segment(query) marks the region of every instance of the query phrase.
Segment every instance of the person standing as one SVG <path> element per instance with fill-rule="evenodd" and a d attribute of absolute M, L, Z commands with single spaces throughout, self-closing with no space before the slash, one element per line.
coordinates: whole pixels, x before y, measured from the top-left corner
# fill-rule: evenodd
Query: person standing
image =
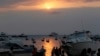
<path fill-rule="evenodd" d="M 41 56 L 45 56 L 46 48 L 45 50 L 43 45 L 42 48 L 40 50 L 40 54 Z"/>
<path fill-rule="evenodd" d="M 13 51 L 14 47 L 13 49 L 13 46 L 10 47 L 9 56 L 14 56 Z"/>
<path fill-rule="evenodd" d="M 32 56 L 37 56 L 37 48 L 34 47 L 32 51 Z"/>
<path fill-rule="evenodd" d="M 97 56 L 100 56 L 100 49 L 99 47 L 97 54 Z"/>
<path fill-rule="evenodd" d="M 90 56 L 94 56 L 94 54 L 91 48 L 88 48 L 87 51 L 87 55 Z"/>
<path fill-rule="evenodd" d="M 84 48 L 81 53 L 80 56 L 87 56 L 87 52 L 86 48 Z"/>
<path fill-rule="evenodd" d="M 55 54 L 55 48 L 54 46 L 51 52 L 51 56 L 54 56 Z"/>

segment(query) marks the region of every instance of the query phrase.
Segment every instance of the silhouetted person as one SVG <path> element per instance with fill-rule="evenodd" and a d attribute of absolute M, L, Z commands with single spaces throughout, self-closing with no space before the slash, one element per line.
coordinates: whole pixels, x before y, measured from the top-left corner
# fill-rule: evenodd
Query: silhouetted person
<path fill-rule="evenodd" d="M 55 54 L 55 48 L 54 46 L 51 52 L 51 56 L 54 56 Z"/>
<path fill-rule="evenodd" d="M 32 51 L 32 56 L 37 56 L 37 48 L 34 47 Z"/>
<path fill-rule="evenodd" d="M 59 50 L 56 46 L 55 52 L 55 56 L 60 56 Z"/>
<path fill-rule="evenodd" d="M 46 49 L 45 51 L 44 46 L 42 46 L 42 49 L 41 47 L 39 54 L 40 52 L 40 56 L 45 56 Z"/>
<path fill-rule="evenodd" d="M 99 47 L 97 54 L 97 56 L 100 56 L 100 49 Z"/>
<path fill-rule="evenodd" d="M 59 55 L 61 55 L 62 49 L 61 45 L 60 48 L 57 50 L 59 51 Z"/>
<path fill-rule="evenodd" d="M 89 56 L 93 56 L 94 53 L 93 53 L 91 48 L 88 48 L 87 51 L 87 55 Z"/>
<path fill-rule="evenodd" d="M 13 46 L 10 47 L 9 56 L 14 56 L 13 51 L 14 47 L 13 49 Z"/>
<path fill-rule="evenodd" d="M 64 50 L 61 51 L 61 56 L 66 56 L 64 54 Z"/>
<path fill-rule="evenodd" d="M 84 48 L 81 53 L 80 56 L 87 56 L 87 50 Z"/>

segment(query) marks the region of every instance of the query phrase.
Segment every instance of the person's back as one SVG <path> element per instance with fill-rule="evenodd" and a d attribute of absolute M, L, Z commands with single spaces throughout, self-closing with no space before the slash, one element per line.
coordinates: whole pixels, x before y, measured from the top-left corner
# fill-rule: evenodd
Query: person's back
<path fill-rule="evenodd" d="M 36 56 L 37 54 L 37 48 L 34 48 L 32 52 L 32 56 Z"/>
<path fill-rule="evenodd" d="M 45 51 L 44 46 L 42 46 L 42 49 L 41 47 L 40 52 L 41 56 L 45 56 L 46 49 Z"/>
<path fill-rule="evenodd" d="M 55 54 L 55 47 L 53 47 L 51 52 L 51 56 L 54 56 Z"/>
<path fill-rule="evenodd" d="M 87 55 L 89 56 L 93 56 L 93 52 L 92 52 L 91 48 L 88 48 L 87 51 Z"/>
<path fill-rule="evenodd" d="M 97 54 L 97 56 L 100 56 L 100 49 L 99 47 Z"/>
<path fill-rule="evenodd" d="M 58 56 L 60 56 L 58 48 L 56 47 L 55 51 L 55 55 Z"/>
<path fill-rule="evenodd" d="M 80 56 L 87 56 L 87 50 L 84 48 L 81 53 Z"/>
<path fill-rule="evenodd" d="M 66 56 L 64 54 L 64 50 L 62 50 L 61 55 L 62 56 Z"/>
<path fill-rule="evenodd" d="M 14 56 L 13 51 L 13 47 L 10 47 L 9 56 Z"/>

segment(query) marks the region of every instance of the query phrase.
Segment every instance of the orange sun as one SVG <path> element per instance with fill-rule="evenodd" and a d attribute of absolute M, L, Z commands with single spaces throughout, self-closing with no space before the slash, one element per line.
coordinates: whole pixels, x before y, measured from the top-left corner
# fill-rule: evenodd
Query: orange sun
<path fill-rule="evenodd" d="M 53 5 L 49 3 L 45 3 L 43 6 L 44 9 L 51 10 L 53 7 Z"/>

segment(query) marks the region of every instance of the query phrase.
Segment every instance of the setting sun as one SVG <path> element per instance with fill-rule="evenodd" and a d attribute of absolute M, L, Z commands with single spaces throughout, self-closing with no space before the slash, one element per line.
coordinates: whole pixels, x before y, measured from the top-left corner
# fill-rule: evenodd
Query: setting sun
<path fill-rule="evenodd" d="M 47 7 L 45 8 L 49 10 L 53 8 L 49 6 L 47 6 Z"/>
<path fill-rule="evenodd" d="M 45 5 L 44 3 L 44 7 L 43 5 L 44 9 L 48 9 L 49 10 L 53 8 L 52 4 L 48 3 L 46 3 Z"/>

